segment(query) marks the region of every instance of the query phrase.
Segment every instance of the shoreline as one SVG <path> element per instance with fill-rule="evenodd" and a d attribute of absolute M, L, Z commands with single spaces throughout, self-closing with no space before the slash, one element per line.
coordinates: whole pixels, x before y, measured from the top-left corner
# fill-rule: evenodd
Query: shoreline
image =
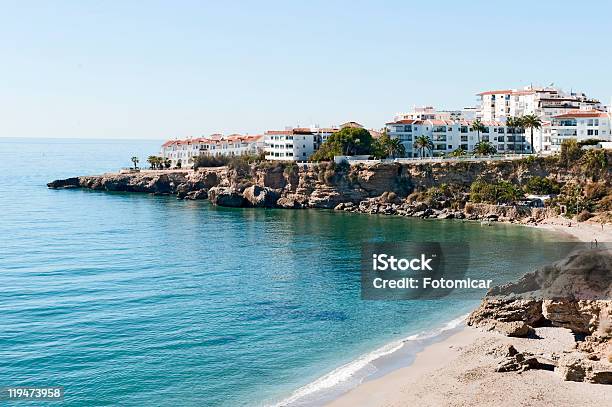
<path fill-rule="evenodd" d="M 292 395 L 273 405 L 274 407 L 298 405 L 323 405 L 331 407 L 367 407 L 417 405 L 428 405 L 437 406 L 444 405 L 444 398 L 431 403 L 420 398 L 410 398 L 401 388 L 413 383 L 422 382 L 424 378 L 439 370 L 447 370 L 462 356 L 462 352 L 471 352 L 482 342 L 509 343 L 518 338 L 509 338 L 497 333 L 484 331 L 465 325 L 466 315 L 446 323 L 445 328 L 431 329 L 434 333 L 424 338 L 417 338 L 417 334 L 400 341 L 401 345 L 395 347 L 392 351 L 373 359 L 368 363 L 373 363 L 378 359 L 395 357 L 395 367 L 382 372 L 378 370 L 363 377 L 353 386 L 317 400 L 308 400 L 308 394 L 299 394 L 301 390 L 308 387 L 332 374 L 343 366 L 296 390 Z M 552 218 L 537 225 L 530 225 L 505 222 L 498 222 L 536 228 L 563 235 L 581 243 L 588 243 L 596 238 L 600 243 L 612 242 L 612 229 L 601 229 L 601 225 L 587 222 L 578 224 L 563 218 Z M 539 371 L 536 375 L 545 375 L 543 379 L 550 386 L 560 386 L 567 392 L 581 395 L 593 393 L 596 402 L 599 393 L 612 395 L 612 386 L 598 385 L 564 381 L 553 373 Z M 411 354 L 411 359 L 403 362 L 399 358 L 407 355 L 400 355 L 405 343 L 411 339 L 416 340 L 421 339 L 424 346 Z M 544 328 L 549 342 L 555 343 L 555 328 Z M 584 386 L 608 387 L 606 391 L 594 392 Z M 565 330 L 564 346 L 569 347 L 569 330 Z M 520 376 L 515 381 L 524 387 L 529 385 Z M 393 341 L 376 350 L 398 344 Z M 542 400 L 541 407 L 549 405 L 549 400 Z M 491 405 L 484 402 L 476 405 Z M 525 342 L 531 339 L 520 339 Z"/>
<path fill-rule="evenodd" d="M 435 344 L 442 343 L 463 330 L 468 313 L 426 331 L 389 342 L 338 367 L 297 389 L 280 401 L 273 403 L 268 407 L 301 406 L 322 405 L 334 402 L 364 384 L 381 379 L 398 370 L 409 367 L 419 354 Z"/>
<path fill-rule="evenodd" d="M 432 344 L 417 354 L 413 363 L 374 380 L 366 381 L 343 395 L 324 405 L 330 407 L 396 407 L 409 405 L 428 406 L 493 406 L 504 405 L 557 406 L 596 405 L 604 400 L 612 398 L 612 386 L 564 381 L 551 370 L 529 370 L 521 374 L 513 373 L 494 373 L 498 359 L 511 343 L 522 351 L 529 350 L 564 351 L 573 347 L 573 336 L 569 330 L 561 328 L 535 328 L 539 339 L 521 338 L 510 338 L 494 332 L 485 332 L 475 328 L 464 326 L 461 330 L 443 341 Z"/>

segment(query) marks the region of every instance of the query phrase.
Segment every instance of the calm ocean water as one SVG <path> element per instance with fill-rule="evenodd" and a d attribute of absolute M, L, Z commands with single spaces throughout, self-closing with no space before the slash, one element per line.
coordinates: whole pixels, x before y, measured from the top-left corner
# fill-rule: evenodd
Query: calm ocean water
<path fill-rule="evenodd" d="M 2 209 L 0 240 L 0 385 L 64 385 L 66 406 L 120 405 L 125 406 L 252 406 L 278 401 L 287 397 L 323 375 L 389 343 L 434 329 L 469 311 L 478 301 L 441 300 L 421 301 L 361 301 L 359 287 L 359 263 L 361 244 L 367 242 L 436 240 L 467 243 L 492 242 L 499 250 L 475 255 L 469 267 L 512 279 L 542 259 L 536 241 L 553 239 L 537 230 L 508 226 L 483 227 L 478 224 L 447 221 L 430 221 L 307 210 L 302 211 L 216 208 L 205 202 L 179 201 L 172 197 L 70 190 L 47 190 L 45 183 L 56 178 L 110 171 L 129 165 L 132 154 L 144 158 L 158 150 L 158 141 L 44 140 L 0 139 L 0 204 Z M 513 254 L 508 248 L 520 241 L 533 249 Z M 326 381 L 331 384 L 352 373 L 346 369 Z M 373 367 L 364 362 L 362 372 Z"/>

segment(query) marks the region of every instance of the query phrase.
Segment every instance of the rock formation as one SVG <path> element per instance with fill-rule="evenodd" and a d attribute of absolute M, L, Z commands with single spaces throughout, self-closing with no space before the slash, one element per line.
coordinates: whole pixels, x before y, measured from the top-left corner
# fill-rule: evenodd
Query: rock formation
<path fill-rule="evenodd" d="M 566 258 L 528 274 L 516 282 L 491 289 L 478 308 L 469 315 L 467 324 L 485 329 L 497 331 L 508 336 L 528 336 L 534 327 L 546 325 L 570 329 L 580 339 L 576 344 L 576 351 L 569 354 L 556 355 L 555 369 L 565 380 L 582 381 L 606 384 L 612 384 L 612 280 L 612 249 L 590 249 L 570 253 Z M 523 361 L 513 360 L 504 360 L 500 371 L 519 370 Z"/>
<path fill-rule="evenodd" d="M 166 195 L 174 194 L 180 199 L 206 199 L 213 187 L 230 188 L 244 197 L 240 204 L 249 207 L 308 208 L 325 208 L 353 212 L 444 219 L 460 219 L 513 222 L 536 223 L 551 215 L 556 216 L 551 209 L 469 202 L 470 185 L 477 180 L 487 183 L 493 183 L 503 180 L 519 185 L 536 176 L 563 182 L 583 182 L 585 177 L 579 169 L 570 170 L 559 166 L 550 165 L 544 159 L 482 162 L 398 163 L 378 163 L 370 165 L 301 164 L 278 162 L 266 162 L 223 167 L 201 168 L 196 171 L 184 170 L 148 171 L 76 177 L 50 182 L 48 188 L 84 188 L 109 191 L 142 192 Z M 215 205 L 236 205 L 240 199 L 211 199 Z M 612 190 L 607 180 L 606 189 Z M 602 178 L 609 180 L 612 176 Z"/>

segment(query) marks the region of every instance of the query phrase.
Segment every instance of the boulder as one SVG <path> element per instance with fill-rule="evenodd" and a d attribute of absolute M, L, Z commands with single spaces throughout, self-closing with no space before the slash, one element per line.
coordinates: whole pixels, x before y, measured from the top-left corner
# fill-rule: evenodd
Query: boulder
<path fill-rule="evenodd" d="M 185 195 L 184 199 L 189 200 L 200 200 L 207 199 L 208 197 L 208 191 L 205 189 L 200 189 L 198 190 L 189 192 Z"/>
<path fill-rule="evenodd" d="M 291 209 L 300 209 L 306 207 L 305 198 L 298 196 L 287 196 L 277 199 L 276 206 L 280 208 Z"/>
<path fill-rule="evenodd" d="M 494 321 L 490 326 L 491 329 L 501 333 L 509 337 L 525 337 L 529 335 L 533 330 L 529 325 L 522 321 L 504 322 Z"/>
<path fill-rule="evenodd" d="M 244 199 L 241 193 L 237 190 L 233 188 L 227 187 L 217 187 L 219 186 L 211 188 L 208 192 L 208 197 L 211 203 L 215 205 L 221 206 L 232 207 L 240 207 L 244 204 Z"/>
<path fill-rule="evenodd" d="M 587 382 L 599 384 L 612 384 L 612 364 L 608 362 L 602 361 L 590 360 L 583 357 L 583 355 L 577 352 L 574 352 L 569 354 L 563 355 L 559 358 L 555 370 L 565 381 Z"/>
<path fill-rule="evenodd" d="M 278 192 L 270 188 L 266 187 L 261 187 L 257 185 L 254 185 L 249 187 L 244 190 L 242 195 L 244 199 L 247 206 L 258 207 L 265 207 L 270 208 L 275 207 L 279 196 Z"/>

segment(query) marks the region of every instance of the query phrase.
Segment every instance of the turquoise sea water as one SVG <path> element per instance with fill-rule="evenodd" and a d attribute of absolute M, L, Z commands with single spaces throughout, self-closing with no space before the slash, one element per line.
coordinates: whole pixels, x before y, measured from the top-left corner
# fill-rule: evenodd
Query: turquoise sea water
<path fill-rule="evenodd" d="M 359 215 L 310 210 L 215 209 L 206 202 L 179 201 L 172 197 L 70 190 L 47 190 L 45 183 L 56 178 L 112 171 L 127 165 L 132 154 L 143 158 L 157 151 L 158 141 L 0 140 L 0 208 L 0 386 L 33 385 L 60 385 L 65 387 L 65 406 L 119 405 L 124 406 L 254 406 L 279 401 L 323 375 L 390 342 L 434 329 L 469 311 L 478 301 L 441 300 L 421 301 L 361 301 L 359 265 L 361 245 L 365 242 L 421 241 L 488 242 L 498 249 L 474 256 L 470 268 L 499 275 L 508 280 L 522 274 L 526 268 L 542 260 L 537 242 L 554 238 L 537 230 L 503 225 L 483 227 L 478 224 L 447 221 L 425 221 L 392 217 Z M 507 249 L 522 241 L 520 254 Z"/>

